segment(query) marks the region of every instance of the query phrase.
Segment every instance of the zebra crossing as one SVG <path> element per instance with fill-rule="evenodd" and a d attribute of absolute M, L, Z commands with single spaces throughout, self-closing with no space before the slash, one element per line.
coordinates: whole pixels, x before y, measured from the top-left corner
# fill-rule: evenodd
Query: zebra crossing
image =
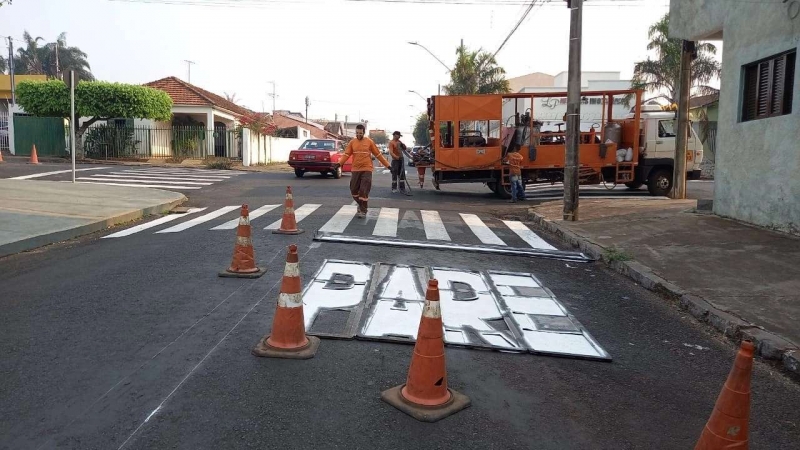
<path fill-rule="evenodd" d="M 534 249 L 557 250 L 553 246 L 520 221 L 480 217 L 476 214 L 447 211 L 427 210 L 406 210 L 403 215 L 400 208 L 383 207 L 369 209 L 366 219 L 354 220 L 357 214 L 357 207 L 353 204 L 347 204 L 337 208 L 310 203 L 301 205 L 295 209 L 295 218 L 298 224 L 313 216 L 317 223 L 325 222 L 317 231 L 330 234 L 345 234 L 352 226 L 358 234 L 368 233 L 377 237 L 407 239 L 420 228 L 423 232 L 426 240 L 442 244 L 457 241 L 468 241 L 497 246 L 524 245 Z M 241 205 L 230 205 L 211 210 L 207 208 L 190 208 L 186 214 L 172 214 L 104 236 L 103 239 L 121 238 L 148 231 L 168 224 L 168 227 L 154 231 L 153 235 L 166 235 L 184 232 L 198 228 L 213 231 L 234 230 L 238 225 L 238 212 Z M 282 205 L 268 204 L 251 211 L 248 215 L 254 231 L 279 229 L 281 223 Z"/>
<path fill-rule="evenodd" d="M 186 190 L 197 190 L 232 178 L 242 174 L 242 172 L 184 168 L 133 168 L 129 169 L 118 169 L 101 173 L 81 174 L 76 179 L 78 183 L 134 187 L 141 187 Z"/>

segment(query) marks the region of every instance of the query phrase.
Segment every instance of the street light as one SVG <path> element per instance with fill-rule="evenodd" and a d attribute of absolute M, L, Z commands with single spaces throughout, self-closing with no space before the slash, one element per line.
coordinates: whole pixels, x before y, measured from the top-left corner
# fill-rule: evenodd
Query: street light
<path fill-rule="evenodd" d="M 434 54 L 427 48 L 421 44 L 415 41 L 409 41 L 408 43 L 412 45 L 418 46 L 422 48 L 426 51 L 432 56 L 441 64 L 446 68 L 448 72 L 452 72 L 452 69 Z"/>
<path fill-rule="evenodd" d="M 413 90 L 408 90 L 409 93 L 413 93 L 420 97 L 421 99 L 427 103 L 427 99 L 419 93 L 417 91 Z"/>

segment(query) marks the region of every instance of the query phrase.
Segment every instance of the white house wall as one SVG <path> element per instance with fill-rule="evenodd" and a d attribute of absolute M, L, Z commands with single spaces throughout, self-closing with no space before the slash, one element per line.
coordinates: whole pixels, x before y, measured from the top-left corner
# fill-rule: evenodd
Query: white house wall
<path fill-rule="evenodd" d="M 797 144 L 800 140 L 800 69 L 795 68 L 792 114 L 740 123 L 740 113 L 743 66 L 798 47 L 800 43 L 800 16 L 792 18 L 790 13 L 800 10 L 800 0 L 788 0 L 784 2 L 735 2 L 724 0 L 672 0 L 670 32 L 672 38 L 697 39 L 705 36 L 722 34 L 724 42 L 719 110 L 715 178 L 714 211 L 718 214 L 765 226 L 800 234 L 800 178 L 796 175 L 800 164 L 800 154 Z"/>

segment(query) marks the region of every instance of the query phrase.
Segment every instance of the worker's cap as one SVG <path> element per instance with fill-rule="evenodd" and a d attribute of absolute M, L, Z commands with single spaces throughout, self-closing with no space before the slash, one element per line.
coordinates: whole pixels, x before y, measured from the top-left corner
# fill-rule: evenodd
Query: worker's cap
<path fill-rule="evenodd" d="M 394 136 L 398 136 L 402 137 L 402 135 L 399 131 L 395 131 L 391 134 Z"/>

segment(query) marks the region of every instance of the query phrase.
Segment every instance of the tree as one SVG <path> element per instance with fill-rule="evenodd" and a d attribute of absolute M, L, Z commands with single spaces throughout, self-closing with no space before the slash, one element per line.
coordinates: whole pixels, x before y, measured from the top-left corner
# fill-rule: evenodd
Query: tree
<path fill-rule="evenodd" d="M 417 118 L 413 133 L 413 135 L 416 145 L 426 146 L 430 145 L 429 124 L 429 119 L 427 114 L 421 113 Z"/>
<path fill-rule="evenodd" d="M 8 69 L 8 63 L 6 59 L 4 57 L 0 56 L 0 73 L 5 73 Z"/>
<path fill-rule="evenodd" d="M 369 132 L 369 136 L 375 143 L 376 145 L 380 145 L 387 144 L 389 140 L 384 130 L 374 130 Z"/>
<path fill-rule="evenodd" d="M 43 38 L 39 37 L 34 38 L 26 31 L 23 35 L 23 46 L 19 48 L 14 60 L 14 68 L 16 74 L 46 75 L 50 78 L 60 78 L 60 75 L 70 70 L 74 70 L 77 76 L 82 80 L 91 81 L 95 79 L 91 72 L 86 53 L 79 48 L 67 46 L 66 33 L 60 33 L 55 42 L 42 44 Z"/>
<path fill-rule="evenodd" d="M 474 51 L 470 50 L 462 44 L 456 50 L 457 60 L 451 74 L 451 82 L 443 88 L 447 95 L 489 94 L 510 92 L 510 86 L 505 77 L 505 70 L 498 65 L 492 54 L 481 49 Z"/>
<path fill-rule="evenodd" d="M 237 103 L 237 94 L 235 93 L 228 94 L 227 92 L 224 92 L 224 95 L 227 101 L 229 101 L 233 103 Z"/>
<path fill-rule="evenodd" d="M 76 128 L 76 138 L 77 148 L 80 148 L 82 136 L 91 125 L 100 120 L 107 120 L 113 118 L 135 118 L 167 121 L 171 119 L 172 100 L 165 92 L 144 86 L 94 81 L 81 81 L 75 88 L 76 124 L 77 118 L 84 117 L 90 118 Z M 26 112 L 35 116 L 68 118 L 70 114 L 70 102 L 69 89 L 64 82 L 55 80 L 40 82 L 23 81 L 17 87 L 16 94 L 18 103 Z"/>
<path fill-rule="evenodd" d="M 670 104 L 678 102 L 680 71 L 682 47 L 682 39 L 668 39 L 669 19 L 668 13 L 662 19 L 652 25 L 649 29 L 648 36 L 650 40 L 647 49 L 656 51 L 657 59 L 649 59 L 635 63 L 632 87 L 656 94 L 656 98 L 665 98 Z M 717 90 L 707 85 L 711 80 L 720 76 L 721 70 L 721 64 L 713 58 L 717 51 L 716 47 L 709 43 L 698 43 L 696 47 L 697 51 L 697 58 L 692 62 L 691 79 L 691 85 L 698 95 L 713 94 Z"/>

